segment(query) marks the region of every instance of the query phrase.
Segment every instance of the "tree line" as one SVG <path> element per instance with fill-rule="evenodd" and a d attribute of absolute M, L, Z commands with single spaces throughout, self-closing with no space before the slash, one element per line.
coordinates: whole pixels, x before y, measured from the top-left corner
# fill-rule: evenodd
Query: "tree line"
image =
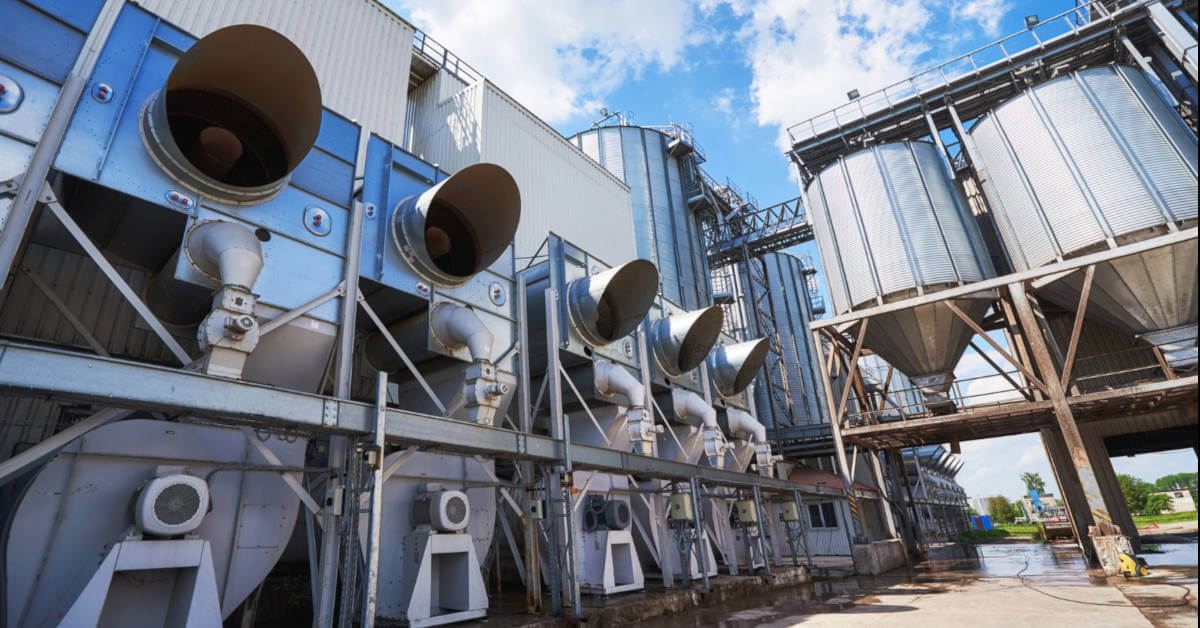
<path fill-rule="evenodd" d="M 1197 487 L 1197 472 L 1173 474 L 1161 477 L 1152 483 L 1127 474 L 1118 474 L 1118 482 L 1127 505 L 1133 514 L 1142 515 L 1157 515 L 1171 508 L 1171 498 L 1158 492 L 1187 490 L 1195 502 Z M 993 496 L 988 498 L 987 506 L 988 514 L 995 523 L 1010 523 L 1025 515 L 1020 499 L 1011 501 L 1003 496 Z M 1039 494 L 1045 494 L 1045 484 L 1039 474 L 1027 472 L 1020 476 L 1027 490 L 1037 490 Z"/>

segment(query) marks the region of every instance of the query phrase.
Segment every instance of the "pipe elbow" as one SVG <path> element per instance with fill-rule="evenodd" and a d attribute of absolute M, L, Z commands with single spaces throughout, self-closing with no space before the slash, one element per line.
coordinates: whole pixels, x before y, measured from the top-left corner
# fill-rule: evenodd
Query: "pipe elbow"
<path fill-rule="evenodd" d="M 434 308 L 431 324 L 433 335 L 444 345 L 455 348 L 466 346 L 473 361 L 491 361 L 494 336 L 473 310 L 469 308 L 448 303 L 441 303 Z"/>
<path fill-rule="evenodd" d="M 214 220 L 198 224 L 189 231 L 185 247 L 188 258 L 201 272 L 225 286 L 237 286 L 251 291 L 263 266 L 263 256 L 260 242 L 253 232 L 244 226 L 224 221 Z"/>
<path fill-rule="evenodd" d="M 615 394 L 622 394 L 630 401 L 630 407 L 637 408 L 645 407 L 645 390 L 643 384 L 632 374 L 622 367 L 606 360 L 600 360 L 595 363 L 594 371 L 596 388 L 605 397 Z"/>
<path fill-rule="evenodd" d="M 686 423 L 706 428 L 719 430 L 717 419 L 717 411 L 712 405 L 707 403 L 704 398 L 692 392 L 679 389 L 672 389 L 672 400 L 676 418 Z"/>
<path fill-rule="evenodd" d="M 766 429 L 764 425 L 749 413 L 735 408 L 728 408 L 727 415 L 731 436 L 735 437 L 746 438 L 758 443 L 766 443 Z"/>

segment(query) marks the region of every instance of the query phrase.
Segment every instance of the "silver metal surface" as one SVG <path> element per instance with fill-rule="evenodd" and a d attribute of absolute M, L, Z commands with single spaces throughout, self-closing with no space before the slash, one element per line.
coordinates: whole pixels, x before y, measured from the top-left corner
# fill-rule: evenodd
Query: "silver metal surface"
<path fill-rule="evenodd" d="M 970 131 L 993 185 L 985 188 L 1010 259 L 1019 271 L 1110 248 L 1131 244 L 1194 225 L 1197 217 L 1197 139 L 1159 94 L 1152 77 L 1129 66 L 1111 65 L 1076 72 L 1032 87 L 982 118 Z M 1097 265 L 1089 313 L 1127 332 L 1144 333 L 1197 323 L 1197 299 L 1195 274 L 1196 244 L 1193 239 L 1172 247 Z M 1078 273 L 1037 289 L 1040 294 L 1060 305 L 1074 308 L 1082 288 L 1082 276 Z"/>
<path fill-rule="evenodd" d="M 943 166 L 937 147 L 927 142 L 904 142 L 871 147 L 842 158 L 816 176 L 806 190 L 814 229 L 834 307 L 837 314 L 987 279 L 992 273 L 973 230 L 963 199 Z M 911 377 L 948 373 L 953 369 L 973 332 L 943 308 L 932 306 L 879 319 L 866 345 Z M 987 305 L 975 304 L 968 312 L 977 320 L 981 319 Z"/>
<path fill-rule="evenodd" d="M 640 258 L 653 260 L 661 273 L 662 295 L 688 309 L 694 309 L 708 304 L 706 268 L 702 241 L 696 221 L 687 204 L 687 196 L 683 188 L 683 160 L 693 157 L 672 155 L 667 148 L 672 139 L 658 130 L 634 126 L 616 126 L 587 130 L 568 139 L 629 186 L 637 254 Z"/>

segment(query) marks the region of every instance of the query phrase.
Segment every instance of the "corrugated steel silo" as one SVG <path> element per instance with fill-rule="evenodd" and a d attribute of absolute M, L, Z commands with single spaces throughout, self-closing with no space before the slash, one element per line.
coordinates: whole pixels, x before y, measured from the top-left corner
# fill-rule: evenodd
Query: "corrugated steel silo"
<path fill-rule="evenodd" d="M 815 234 L 836 315 L 988 278 L 992 273 L 959 191 L 943 166 L 936 146 L 925 142 L 904 142 L 873 146 L 841 158 L 818 174 L 806 189 Z M 942 396 L 949 388 L 955 367 L 974 332 L 948 309 L 935 303 L 870 318 L 864 344 L 912 378 L 929 395 Z M 987 300 L 965 301 L 960 307 L 975 320 L 980 320 L 988 308 Z"/>
<path fill-rule="evenodd" d="M 993 184 L 987 190 L 1009 256 L 1017 269 L 1033 268 L 1064 259 L 1146 239 L 1194 225 L 1197 217 L 1197 140 L 1178 115 L 1159 97 L 1151 77 L 1139 70 L 1118 64 L 1074 72 L 1031 88 L 987 114 L 970 131 Z M 1197 323 L 1196 240 L 1097 265 L 1088 313 L 1169 351 L 1194 349 Z M 1082 289 L 1083 273 L 1076 273 L 1039 289 L 1040 295 L 1074 310 Z"/>
<path fill-rule="evenodd" d="M 657 130 L 634 126 L 612 126 L 588 130 L 573 137 L 569 140 L 629 186 L 638 256 L 654 261 L 660 272 L 663 296 L 687 309 L 695 309 L 710 303 L 707 265 L 699 228 L 690 211 L 683 186 L 682 163 L 668 148 L 672 139 Z"/>
<path fill-rule="evenodd" d="M 760 300 L 761 305 L 770 305 L 781 345 L 786 375 L 773 374 L 776 391 L 784 389 L 784 376 L 792 408 L 792 417 L 776 416 L 778 409 L 769 399 L 768 387 L 761 382 L 755 387 L 755 407 L 760 421 L 769 428 L 791 425 L 802 426 L 828 423 L 828 411 L 824 402 L 816 351 L 808 324 L 814 319 L 802 260 L 787 253 L 767 253 L 760 258 L 765 265 L 769 299 Z M 749 283 L 742 272 L 742 285 Z"/>

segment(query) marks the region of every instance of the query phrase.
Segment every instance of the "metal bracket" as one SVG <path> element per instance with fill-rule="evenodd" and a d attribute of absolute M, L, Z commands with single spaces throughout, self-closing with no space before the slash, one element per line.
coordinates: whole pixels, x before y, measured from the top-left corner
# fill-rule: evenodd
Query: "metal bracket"
<path fill-rule="evenodd" d="M 323 401 L 322 427 L 338 427 L 339 409 L 339 404 L 338 400 L 326 397 Z"/>

